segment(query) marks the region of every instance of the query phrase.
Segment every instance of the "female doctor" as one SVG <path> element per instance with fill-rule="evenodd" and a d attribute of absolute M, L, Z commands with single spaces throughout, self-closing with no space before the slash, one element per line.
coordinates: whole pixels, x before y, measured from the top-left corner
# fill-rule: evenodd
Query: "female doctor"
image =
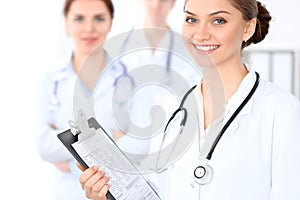
<path fill-rule="evenodd" d="M 242 50 L 253 43 L 258 43 L 264 39 L 267 34 L 271 17 L 265 7 L 259 2 L 255 0 L 187 0 L 184 7 L 185 21 L 182 31 L 184 36 L 188 38 L 186 44 L 191 54 L 203 69 L 203 78 L 193 91 L 198 100 L 198 130 L 192 145 L 170 170 L 168 192 L 163 199 L 240 200 L 279 200 L 283 199 L 296 200 L 300 199 L 298 183 L 300 179 L 300 160 L 299 156 L 300 146 L 300 103 L 295 97 L 271 83 L 259 77 L 251 67 L 242 61 Z M 106 199 L 105 194 L 108 189 L 107 184 L 95 166 L 84 171 L 80 178 L 80 182 L 88 197 L 95 199 Z M 216 72 L 222 83 L 222 90 L 224 97 L 222 101 L 214 99 L 220 91 L 213 89 L 216 79 L 212 79 Z M 213 128 L 218 125 L 222 126 L 219 137 L 210 144 L 210 140 Z M 220 112 L 214 112 L 215 107 L 224 109 Z M 208 147 L 209 153 L 202 153 Z"/>
<path fill-rule="evenodd" d="M 94 48 L 105 41 L 107 36 L 111 29 L 114 12 L 113 3 L 109 0 L 66 0 L 64 6 L 65 25 L 68 36 L 72 39 L 73 45 L 73 52 L 65 61 L 58 70 L 46 74 L 41 80 L 39 95 L 39 101 L 37 107 L 37 122 L 35 134 L 38 151 L 43 160 L 51 163 L 55 166 L 54 171 L 55 182 L 54 187 L 49 199 L 58 200 L 81 200 L 85 199 L 85 194 L 80 190 L 80 185 L 77 180 L 79 175 L 75 160 L 66 150 L 57 138 L 57 134 L 69 128 L 68 121 L 74 118 L 73 108 L 74 86 L 79 76 L 81 68 L 85 60 Z M 94 70 L 98 76 L 109 60 L 107 54 L 103 49 L 98 48 L 98 64 Z M 88 98 L 93 91 L 95 79 L 91 82 L 81 76 L 82 86 L 86 92 Z M 100 109 L 102 114 L 109 113 L 107 106 L 103 105 Z M 109 126 L 107 123 L 102 121 L 102 124 Z"/>

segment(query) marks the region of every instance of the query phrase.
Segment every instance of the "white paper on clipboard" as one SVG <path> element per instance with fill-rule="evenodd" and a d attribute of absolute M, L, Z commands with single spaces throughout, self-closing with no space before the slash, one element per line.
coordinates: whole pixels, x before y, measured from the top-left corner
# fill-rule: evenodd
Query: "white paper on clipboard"
<path fill-rule="evenodd" d="M 100 170 L 104 170 L 110 178 L 109 184 L 111 185 L 110 189 L 110 193 L 114 196 L 115 199 L 122 200 L 160 200 L 160 198 L 152 187 L 148 183 L 144 178 L 136 169 L 134 166 L 121 150 L 120 150 L 108 135 L 101 129 L 101 128 L 97 129 L 95 134 L 94 134 L 89 137 L 72 144 L 72 146 L 78 154 L 84 161 L 88 166 L 100 166 Z"/>

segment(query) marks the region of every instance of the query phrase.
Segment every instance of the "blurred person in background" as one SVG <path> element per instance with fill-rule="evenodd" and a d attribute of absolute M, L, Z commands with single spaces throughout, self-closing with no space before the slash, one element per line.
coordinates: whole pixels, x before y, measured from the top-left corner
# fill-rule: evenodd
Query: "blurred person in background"
<path fill-rule="evenodd" d="M 66 0 L 64 5 L 63 12 L 65 20 L 65 27 L 67 35 L 71 38 L 73 45 L 72 51 L 61 64 L 57 70 L 48 72 L 42 78 L 39 87 L 39 101 L 37 107 L 37 120 L 35 134 L 38 152 L 43 160 L 53 164 L 55 181 L 53 190 L 49 197 L 52 200 L 84 200 L 85 196 L 80 187 L 78 180 L 80 174 L 75 161 L 71 155 L 57 138 L 57 134 L 69 129 L 68 121 L 74 118 L 77 113 L 73 112 L 73 103 L 75 83 L 79 81 L 88 98 L 93 92 L 97 78 L 109 61 L 109 57 L 103 48 L 97 48 L 97 65 L 93 66 L 93 76 L 86 74 L 81 68 L 89 54 L 106 40 L 107 36 L 111 29 L 114 12 L 114 8 L 111 0 Z M 102 113 L 105 113 L 106 106 L 102 106 Z"/>
<path fill-rule="evenodd" d="M 142 16 L 139 18 L 128 32 L 123 33 L 124 39 L 120 46 L 118 62 L 116 63 L 120 76 L 116 79 L 120 80 L 124 77 L 128 77 L 129 72 L 140 67 L 154 66 L 155 67 L 162 67 L 161 74 L 152 74 L 152 76 L 159 80 L 161 84 L 170 87 L 175 87 L 176 82 L 171 74 L 172 70 L 185 78 L 191 85 L 196 83 L 198 77 L 196 71 L 193 67 L 185 67 L 187 64 L 186 59 L 189 54 L 185 51 L 185 47 L 182 41 L 181 34 L 175 32 L 172 27 L 168 24 L 168 17 L 176 2 L 175 0 L 138 0 Z M 139 102 L 140 103 L 134 103 L 134 109 L 142 110 L 146 113 L 150 113 L 150 111 L 154 105 L 160 105 L 167 111 L 176 103 L 168 91 L 164 91 L 159 87 L 151 86 L 141 92 L 135 94 Z M 144 117 L 136 117 L 132 116 L 136 122 L 141 124 L 141 126 L 151 122 L 144 120 Z M 116 132 L 115 138 L 120 138 L 125 132 Z M 140 99 L 146 99 L 145 96 L 149 96 L 147 101 L 141 102 Z M 134 87 L 134 81 L 132 81 L 132 87 Z M 121 146 L 126 144 L 119 143 Z M 179 56 L 175 54 L 181 54 Z"/>

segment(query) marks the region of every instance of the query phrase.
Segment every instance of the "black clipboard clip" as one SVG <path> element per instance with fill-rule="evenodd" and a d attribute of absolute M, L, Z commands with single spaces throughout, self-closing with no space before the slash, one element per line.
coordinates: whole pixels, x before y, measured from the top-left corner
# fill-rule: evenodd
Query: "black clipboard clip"
<path fill-rule="evenodd" d="M 76 120 L 69 120 L 70 130 L 73 135 L 78 137 L 78 141 L 79 143 L 95 135 L 96 131 L 94 128 L 90 128 L 89 125 L 88 121 L 85 114 L 83 110 L 79 110 L 77 115 Z"/>

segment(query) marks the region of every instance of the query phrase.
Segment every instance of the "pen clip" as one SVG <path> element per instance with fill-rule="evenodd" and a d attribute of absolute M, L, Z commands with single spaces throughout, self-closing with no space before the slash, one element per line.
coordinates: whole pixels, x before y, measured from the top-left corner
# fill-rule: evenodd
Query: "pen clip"
<path fill-rule="evenodd" d="M 69 121 L 70 129 L 71 132 L 74 136 L 78 135 L 78 141 L 80 142 L 92 136 L 96 133 L 96 130 L 92 128 L 89 128 L 88 122 L 85 114 L 83 110 L 79 110 L 78 113 L 76 120 L 71 120 Z"/>

